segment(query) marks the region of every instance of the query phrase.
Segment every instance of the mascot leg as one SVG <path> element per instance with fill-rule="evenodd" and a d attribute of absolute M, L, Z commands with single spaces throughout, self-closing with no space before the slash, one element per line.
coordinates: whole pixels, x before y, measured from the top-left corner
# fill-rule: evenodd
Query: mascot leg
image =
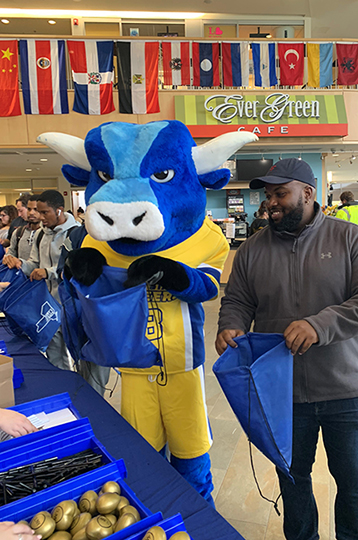
<path fill-rule="evenodd" d="M 211 494 L 214 488 L 212 480 L 211 467 L 211 463 L 209 453 L 206 453 L 201 456 L 191 459 L 180 459 L 171 454 L 171 464 L 191 485 L 198 493 L 202 495 L 205 500 L 215 508 L 214 501 Z"/>

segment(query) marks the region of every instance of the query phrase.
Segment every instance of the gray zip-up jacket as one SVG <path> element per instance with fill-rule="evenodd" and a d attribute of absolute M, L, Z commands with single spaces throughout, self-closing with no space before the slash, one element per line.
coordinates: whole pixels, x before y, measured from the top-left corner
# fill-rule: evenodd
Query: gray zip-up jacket
<path fill-rule="evenodd" d="M 312 222 L 304 228 L 298 236 L 286 232 L 278 233 L 268 227 L 258 232 L 243 243 L 236 254 L 231 275 L 225 291 L 219 318 L 219 332 L 225 329 L 240 329 L 245 332 L 249 331 L 251 323 L 255 319 L 254 331 L 266 333 L 282 333 L 292 321 L 306 319 L 315 329 L 320 340 L 303 355 L 296 355 L 294 359 L 294 402 L 311 402 L 358 397 L 358 226 L 323 214 L 316 202 L 316 213 Z"/>
<path fill-rule="evenodd" d="M 62 246 L 67 236 L 67 231 L 73 227 L 80 225 L 71 214 L 65 212 L 66 221 L 61 225 L 57 226 L 53 229 L 41 226 L 36 232 L 29 259 L 25 260 L 21 258 L 22 264 L 21 268 L 28 277 L 35 268 L 45 268 L 49 277 L 46 281 L 50 292 L 55 299 L 59 302 L 57 275 L 57 267 L 61 252 Z M 44 233 L 38 248 L 37 245 L 37 237 L 42 229 Z"/>

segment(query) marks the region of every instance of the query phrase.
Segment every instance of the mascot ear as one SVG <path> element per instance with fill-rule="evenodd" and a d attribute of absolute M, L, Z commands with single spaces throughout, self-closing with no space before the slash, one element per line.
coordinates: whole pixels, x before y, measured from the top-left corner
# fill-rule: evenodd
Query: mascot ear
<path fill-rule="evenodd" d="M 63 165 L 61 170 L 63 175 L 69 183 L 79 186 L 84 187 L 88 185 L 90 176 L 90 172 L 80 168 L 70 165 L 66 164 Z"/>
<path fill-rule="evenodd" d="M 227 184 L 230 179 L 230 169 L 222 168 L 208 173 L 199 175 L 199 181 L 203 187 L 215 190 L 218 190 L 222 188 Z"/>

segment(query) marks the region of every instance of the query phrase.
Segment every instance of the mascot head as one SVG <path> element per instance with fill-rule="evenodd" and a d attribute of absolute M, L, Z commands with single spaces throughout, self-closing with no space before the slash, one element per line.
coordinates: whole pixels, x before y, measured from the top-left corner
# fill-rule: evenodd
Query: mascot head
<path fill-rule="evenodd" d="M 103 124 L 89 132 L 84 140 L 60 133 L 44 133 L 36 140 L 50 147 L 67 159 L 71 165 L 63 165 L 62 173 L 70 183 L 86 187 L 85 195 L 87 207 L 86 214 L 86 227 L 90 235 L 95 239 L 107 242 L 114 251 L 126 255 L 137 256 L 164 250 L 182 242 L 196 232 L 201 226 L 205 217 L 206 189 L 221 189 L 229 181 L 230 170 L 219 168 L 233 153 L 247 143 L 257 140 L 256 135 L 246 132 L 231 132 L 218 137 L 198 147 L 186 126 L 179 121 L 158 121 L 141 125 L 117 122 Z"/>

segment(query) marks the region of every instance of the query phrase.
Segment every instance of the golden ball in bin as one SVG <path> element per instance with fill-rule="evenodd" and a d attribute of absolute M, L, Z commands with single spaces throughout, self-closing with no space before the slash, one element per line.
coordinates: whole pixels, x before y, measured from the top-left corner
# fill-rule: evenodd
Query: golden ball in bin
<path fill-rule="evenodd" d="M 121 489 L 118 483 L 114 481 L 108 481 L 102 486 L 101 491 L 103 493 L 117 493 L 119 496 L 121 493 Z"/>
<path fill-rule="evenodd" d="M 77 508 L 77 504 L 72 500 L 65 500 L 58 504 L 52 511 L 51 515 L 56 524 L 56 529 L 60 531 L 64 531 L 68 529 L 71 525 Z"/>
<path fill-rule="evenodd" d="M 38 512 L 32 519 L 30 523 L 30 527 L 34 530 L 36 535 L 41 535 L 43 540 L 49 538 L 55 530 L 56 524 L 48 512 Z"/>
<path fill-rule="evenodd" d="M 104 515 L 100 515 L 95 517 L 87 524 L 86 529 L 86 534 L 89 540 L 100 540 L 109 536 L 113 533 L 113 527 L 110 521 Z"/>
<path fill-rule="evenodd" d="M 120 500 L 120 496 L 116 493 L 104 493 L 100 496 L 99 496 L 96 502 L 96 508 L 98 513 L 103 515 L 113 513 L 116 509 Z"/>
<path fill-rule="evenodd" d="M 131 514 L 136 518 L 136 521 L 140 521 L 140 515 L 138 511 L 134 506 L 130 505 L 124 507 L 120 510 L 119 514 L 120 518 L 122 515 L 130 513 Z"/>
<path fill-rule="evenodd" d="M 74 535 L 72 536 L 72 540 L 88 540 L 88 538 L 86 532 L 86 527 L 85 527 L 80 530 Z"/>
<path fill-rule="evenodd" d="M 69 532 L 63 531 L 57 531 L 49 537 L 48 540 L 72 540 L 72 536 Z"/>
<path fill-rule="evenodd" d="M 128 527 L 137 522 L 137 520 L 133 514 L 129 513 L 127 514 L 123 514 L 118 520 L 115 526 L 114 532 L 117 532 L 123 529 Z"/>
<path fill-rule="evenodd" d="M 81 497 L 78 504 L 79 509 L 81 513 L 87 512 L 91 513 L 93 516 L 96 512 L 96 501 L 98 497 L 97 493 L 93 490 L 89 490 L 84 493 Z"/>
<path fill-rule="evenodd" d="M 29 524 L 26 520 L 22 520 L 16 523 L 19 524 L 30 526 L 29 525 Z"/>
<path fill-rule="evenodd" d="M 167 537 L 165 532 L 162 528 L 158 526 L 153 527 L 147 531 L 146 535 L 144 536 L 142 540 L 167 540 Z"/>
<path fill-rule="evenodd" d="M 129 505 L 130 504 L 128 499 L 126 497 L 122 496 L 120 496 L 120 499 L 116 509 L 116 513 L 119 515 L 120 514 L 120 510 L 124 507 Z"/>
<path fill-rule="evenodd" d="M 71 534 L 74 535 L 79 531 L 85 527 L 92 518 L 92 515 L 88 512 L 84 512 L 86 513 L 81 513 L 73 519 L 70 529 Z"/>
<path fill-rule="evenodd" d="M 117 521 L 117 517 L 113 514 L 107 514 L 106 517 L 109 521 L 111 521 L 113 528 L 114 526 L 115 525 Z"/>
<path fill-rule="evenodd" d="M 180 531 L 172 535 L 170 540 L 190 540 L 190 537 L 188 533 L 184 531 Z"/>

